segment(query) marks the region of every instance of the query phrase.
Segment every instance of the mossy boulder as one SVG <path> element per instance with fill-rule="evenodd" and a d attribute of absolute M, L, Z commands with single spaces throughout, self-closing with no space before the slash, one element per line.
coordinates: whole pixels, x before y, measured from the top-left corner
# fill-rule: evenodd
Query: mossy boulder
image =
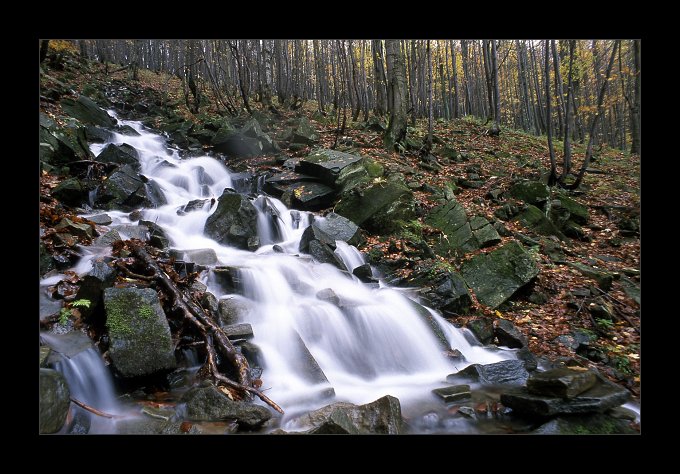
<path fill-rule="evenodd" d="M 109 354 L 113 368 L 121 376 L 126 378 L 150 375 L 176 368 L 176 363 L 170 329 L 156 292 L 149 288 L 108 288 L 104 290 L 104 306 L 106 314 L 106 326 L 110 339 Z"/>
<path fill-rule="evenodd" d="M 135 148 L 128 144 L 125 143 L 120 145 L 112 144 L 107 145 L 97 156 L 96 160 L 105 163 L 112 163 L 122 165 L 129 165 L 138 172 L 140 168 L 139 155 Z"/>
<path fill-rule="evenodd" d="M 225 189 L 219 201 L 216 211 L 207 218 L 204 231 L 207 235 L 220 243 L 234 246 L 241 249 L 249 249 L 248 240 L 257 236 L 257 210 L 254 206 L 247 198 L 228 189 Z"/>
<path fill-rule="evenodd" d="M 462 205 L 457 202 L 451 193 L 446 202 L 432 210 L 424 220 L 427 224 L 440 230 L 442 234 L 434 247 L 435 252 L 440 255 L 448 257 L 455 253 L 467 253 L 485 247 L 497 244 L 501 241 L 500 236 L 487 219 L 481 216 L 476 216 L 469 220 L 466 212 Z"/>
<path fill-rule="evenodd" d="M 371 232 L 379 234 L 389 234 L 399 230 L 399 221 L 411 221 L 416 219 L 415 203 L 412 191 L 408 188 L 400 178 L 395 175 L 388 180 L 374 181 L 365 187 L 356 188 L 349 192 L 343 194 L 335 208 L 335 212 L 347 218 L 361 227 Z"/>
<path fill-rule="evenodd" d="M 302 117 L 299 121 L 297 127 L 293 130 L 292 134 L 291 143 L 298 143 L 308 145 L 312 145 L 319 141 L 319 135 L 306 117 Z"/>
<path fill-rule="evenodd" d="M 487 254 L 480 254 L 464 262 L 461 267 L 461 273 L 467 284 L 472 288 L 480 303 L 495 308 L 507 300 L 518 290 L 530 282 L 540 271 L 534 259 L 522 247 L 519 243 L 513 241 Z"/>
<path fill-rule="evenodd" d="M 514 218 L 523 224 L 526 227 L 536 233 L 542 235 L 554 235 L 562 240 L 566 239 L 564 235 L 551 220 L 548 219 L 540 209 L 532 205 L 527 205 L 524 210 Z"/>
<path fill-rule="evenodd" d="M 584 205 L 577 201 L 561 193 L 558 198 L 561 208 L 566 210 L 569 214 L 571 220 L 580 225 L 587 225 L 589 217 L 588 212 L 588 208 Z"/>
<path fill-rule="evenodd" d="M 514 185 L 510 188 L 509 193 L 514 198 L 519 199 L 529 204 L 536 205 L 540 205 L 544 203 L 549 199 L 550 193 L 548 186 L 538 181 L 524 181 Z"/>
<path fill-rule="evenodd" d="M 347 174 L 350 170 L 362 168 L 362 157 L 334 150 L 326 149 L 316 149 L 306 157 L 302 158 L 296 167 L 297 172 L 314 176 L 330 186 L 336 186 L 336 182 L 343 171 Z"/>
<path fill-rule="evenodd" d="M 62 166 L 74 161 L 91 159 L 93 155 L 89 149 L 85 128 L 74 123 L 69 123 L 63 127 L 57 126 L 55 122 L 41 114 L 41 119 L 39 129 L 39 158 L 41 162 L 49 163 L 55 166 Z"/>

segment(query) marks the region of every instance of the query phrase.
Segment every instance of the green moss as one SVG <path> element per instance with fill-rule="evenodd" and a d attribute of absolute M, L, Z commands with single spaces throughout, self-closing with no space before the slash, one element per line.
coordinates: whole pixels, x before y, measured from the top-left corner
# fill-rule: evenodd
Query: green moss
<path fill-rule="evenodd" d="M 374 178 L 383 176 L 384 172 L 384 167 L 379 163 L 373 160 L 366 158 L 364 162 L 364 167 L 368 173 L 369 177 Z"/>

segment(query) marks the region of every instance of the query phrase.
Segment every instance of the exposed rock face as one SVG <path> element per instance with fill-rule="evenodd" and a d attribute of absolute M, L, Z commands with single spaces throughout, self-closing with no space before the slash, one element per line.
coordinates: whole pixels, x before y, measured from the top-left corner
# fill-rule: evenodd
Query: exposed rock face
<path fill-rule="evenodd" d="M 106 313 L 106 324 L 110 340 L 109 353 L 113 367 L 122 377 L 132 377 L 148 375 L 175 368 L 176 364 L 170 329 L 156 293 L 152 288 L 129 288 L 107 288 L 104 292 L 104 305 Z"/>
<path fill-rule="evenodd" d="M 312 223 L 304 232 L 301 238 L 299 248 L 300 252 L 311 254 L 317 260 L 322 263 L 329 263 L 343 270 L 346 270 L 345 266 L 334 252 L 336 245 L 336 240 L 344 241 L 351 245 L 356 245 L 361 242 L 362 238 L 361 234 L 357 225 L 344 217 L 334 213 L 330 213 L 323 219 L 316 219 Z"/>
<path fill-rule="evenodd" d="M 231 245 L 245 250 L 249 249 L 248 240 L 257 236 L 257 211 L 253 204 L 244 196 L 225 189 L 219 200 L 218 206 L 215 212 L 208 217 L 205 226 L 205 234 L 223 244 Z"/>
<path fill-rule="evenodd" d="M 61 101 L 62 108 L 67 114 L 86 124 L 101 126 L 107 128 L 114 127 L 116 123 L 114 119 L 108 115 L 108 113 L 101 108 L 87 96 L 80 95 L 76 101 L 66 98 Z"/>
<path fill-rule="evenodd" d="M 475 293 L 480 302 L 494 309 L 507 300 L 519 289 L 531 281 L 539 272 L 539 268 L 531 256 L 516 242 L 511 242 L 487 254 L 480 254 L 463 263 L 461 267 L 462 276 Z"/>
<path fill-rule="evenodd" d="M 326 149 L 315 150 L 306 157 L 301 159 L 299 163 L 296 167 L 297 172 L 314 176 L 330 186 L 334 186 L 341 172 L 346 172 L 350 169 L 357 169 L 362 167 L 362 157 L 334 150 Z"/>

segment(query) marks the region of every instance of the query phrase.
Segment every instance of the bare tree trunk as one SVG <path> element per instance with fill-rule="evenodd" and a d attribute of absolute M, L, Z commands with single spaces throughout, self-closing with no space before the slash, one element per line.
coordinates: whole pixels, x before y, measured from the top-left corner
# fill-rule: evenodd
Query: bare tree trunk
<path fill-rule="evenodd" d="M 372 40 L 372 48 L 374 71 L 374 83 L 376 99 L 376 114 L 382 117 L 387 109 L 387 100 L 386 79 L 384 66 L 383 49 L 381 40 Z"/>
<path fill-rule="evenodd" d="M 470 89 L 471 85 L 471 80 L 469 70 L 469 62 L 468 53 L 467 40 L 461 40 L 462 59 L 462 63 L 464 75 L 466 104 L 465 111 L 465 115 L 473 115 L 472 106 L 471 93 Z"/>
<path fill-rule="evenodd" d="M 559 178 L 562 183 L 571 170 L 571 161 L 570 126 L 572 94 L 572 77 L 573 63 L 575 44 L 575 40 L 569 40 L 569 63 L 567 89 L 566 108 L 566 116 L 564 134 L 564 163 L 562 176 Z"/>
<path fill-rule="evenodd" d="M 557 100 L 558 124 L 558 136 L 563 136 L 564 126 L 563 116 L 565 116 L 564 109 L 563 89 L 559 58 L 556 47 L 555 40 L 551 40 L 551 46 L 553 57 L 553 61 L 555 77 L 554 76 L 555 88 L 555 92 Z"/>
<path fill-rule="evenodd" d="M 427 153 L 431 152 L 433 136 L 432 138 L 433 106 L 433 93 L 432 66 L 431 49 L 430 40 L 426 40 L 427 71 L 428 75 L 427 85 L 428 105 L 428 132 L 426 140 L 426 145 L 425 149 Z"/>
<path fill-rule="evenodd" d="M 393 150 L 397 144 L 405 139 L 406 135 L 407 120 L 406 75 L 404 59 L 399 40 L 385 40 L 385 45 L 387 64 L 387 74 L 389 95 L 391 100 L 388 104 L 390 115 L 389 123 L 385 135 L 385 145 L 388 150 Z"/>
<path fill-rule="evenodd" d="M 489 131 L 489 135 L 496 136 L 500 134 L 500 115 L 501 113 L 499 79 L 496 40 L 491 40 L 491 60 L 494 106 L 494 123 L 492 127 Z"/>
<path fill-rule="evenodd" d="M 545 81 L 546 107 L 546 123 L 547 125 L 546 130 L 550 160 L 550 175 L 548 181 L 549 185 L 554 184 L 556 177 L 556 160 L 552 140 L 552 130 L 551 109 L 549 66 L 549 59 L 550 53 L 549 40 L 545 40 L 545 58 L 544 67 Z"/>
<path fill-rule="evenodd" d="M 630 109 L 631 134 L 632 136 L 631 153 L 640 154 L 641 150 L 641 73 L 641 40 L 633 40 L 634 70 L 635 76 L 633 105 Z"/>
<path fill-rule="evenodd" d="M 593 138 L 597 124 L 599 118 L 604 115 L 603 104 L 609 80 L 609 79 L 616 55 L 616 51 L 619 45 L 620 41 L 616 40 L 613 45 L 610 59 L 606 71 L 605 77 L 599 92 L 597 106 L 597 111 L 593 119 L 590 130 L 590 134 L 588 144 L 586 150 L 584 161 L 575 181 L 572 185 L 568 186 L 568 189 L 577 189 L 581 183 L 592 158 L 593 142 Z"/>

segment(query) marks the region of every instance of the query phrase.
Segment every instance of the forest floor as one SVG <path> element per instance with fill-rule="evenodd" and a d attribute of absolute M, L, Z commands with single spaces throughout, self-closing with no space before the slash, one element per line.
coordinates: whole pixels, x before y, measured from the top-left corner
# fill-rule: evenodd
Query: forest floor
<path fill-rule="evenodd" d="M 569 239 L 561 244 L 570 260 L 614 272 L 615 278 L 611 290 L 604 292 L 596 289 L 596 283 L 569 266 L 556 264 L 537 248 L 535 253 L 541 269 L 534 288 L 547 296 L 547 301 L 537 304 L 524 297 L 516 298 L 505 311 L 492 310 L 478 303 L 473 295 L 474 305 L 470 313 L 450 318 L 456 325 L 464 325 L 469 318 L 478 316 L 501 317 L 511 320 L 528 338 L 530 350 L 535 354 L 553 359 L 563 357 L 577 359 L 581 364 L 594 366 L 611 379 L 626 386 L 637 399 L 640 391 L 640 307 L 626 292 L 618 275 L 624 274 L 639 282 L 640 254 L 639 234 L 622 236 L 615 219 L 617 211 L 624 210 L 639 217 L 640 199 L 640 157 L 604 146 L 597 147 L 592 167 L 600 173 L 587 173 L 579 193 L 573 196 L 589 208 L 589 224 L 583 228 L 586 235 L 583 240 Z M 486 125 L 471 117 L 448 121 L 436 120 L 433 130 L 441 145 L 451 147 L 467 156 L 465 161 L 438 160 L 439 170 L 428 169 L 417 151 L 400 153 L 385 151 L 380 133 L 364 129 L 361 122 L 352 122 L 348 109 L 347 126 L 342 136 L 350 139 L 355 152 L 381 163 L 388 172 L 404 174 L 406 181 L 420 184 L 413 192 L 422 209 L 421 216 L 437 205 L 428 189 L 446 186 L 453 178 L 466 176 L 470 167 L 476 167 L 485 184 L 478 188 L 461 188 L 456 197 L 470 215 L 483 215 L 494 221 L 493 213 L 500 205 L 484 197 L 494 188 L 507 189 L 516 177 L 539 179 L 550 169 L 546 139 L 504 127 L 499 137 L 485 135 Z M 105 74 L 102 64 L 88 63 L 78 68 L 50 69 L 42 84 L 48 88 L 56 81 L 67 84 L 78 93 L 91 86 L 105 86 L 115 79 L 129 83 L 129 87 L 155 91 L 188 120 L 199 121 L 185 108 L 180 79 L 140 69 L 139 81 L 129 82 L 126 71 Z M 41 225 L 48 235 L 62 216 L 79 219 L 60 206 L 48 194 L 63 178 L 43 171 L 41 177 Z M 380 249 L 386 258 L 411 261 L 409 240 L 397 236 L 369 236 L 361 251 Z M 573 349 L 555 339 L 574 330 L 586 330 L 598 337 L 592 345 L 601 355 L 593 361 L 576 355 Z M 321 135 L 320 146 L 330 147 L 336 140 L 336 115 L 324 120 L 314 120 L 317 102 L 308 101 L 301 107 Z M 239 166 L 256 172 L 277 170 L 271 155 L 242 161 Z M 424 140 L 428 122 L 419 119 L 409 131 L 409 137 Z M 41 112 L 56 118 L 61 112 L 57 101 L 41 100 Z M 285 118 L 301 113 L 279 107 L 284 119 L 272 125 L 272 136 L 284 128 Z M 584 156 L 585 145 L 577 143 L 573 147 L 573 161 L 578 168 Z M 510 232 L 527 233 L 519 222 L 509 221 L 503 223 Z M 414 266 L 407 263 L 399 272 L 401 277 L 408 277 Z M 306 156 L 309 147 L 286 153 L 290 156 Z M 434 232 L 419 218 L 424 237 Z M 608 320 L 594 310 L 604 308 L 613 317 Z M 557 140 L 555 147 L 559 163 L 563 144 Z M 471 252 L 466 259 L 480 252 L 490 252 L 494 247 Z M 214 112 L 214 105 L 206 105 L 204 114 Z M 109 70 L 114 71 L 118 66 L 110 65 Z"/>

